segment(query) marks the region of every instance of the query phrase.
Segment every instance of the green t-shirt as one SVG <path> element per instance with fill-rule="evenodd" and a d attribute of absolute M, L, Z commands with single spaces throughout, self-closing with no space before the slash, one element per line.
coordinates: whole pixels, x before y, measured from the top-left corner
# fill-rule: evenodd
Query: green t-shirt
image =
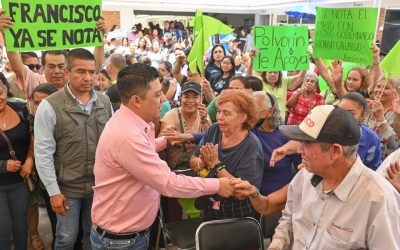
<path fill-rule="evenodd" d="M 216 118 L 217 110 L 216 105 L 215 103 L 218 97 L 218 96 L 216 97 L 211 101 L 207 107 L 207 112 L 213 124 L 214 123 L 216 122 Z"/>
<path fill-rule="evenodd" d="M 277 98 L 278 105 L 280 110 L 281 118 L 282 116 L 283 121 L 285 120 L 286 108 L 286 94 L 288 87 L 288 86 L 292 84 L 293 78 L 291 77 L 285 77 L 287 78 L 282 78 L 282 83 L 280 87 L 279 88 L 275 88 L 268 84 L 264 82 L 263 85 L 263 90 L 273 95 Z"/>
<path fill-rule="evenodd" d="M 170 104 L 168 100 L 167 100 L 163 102 L 162 105 L 162 109 L 160 115 L 162 119 L 166 113 L 171 110 L 171 108 Z"/>

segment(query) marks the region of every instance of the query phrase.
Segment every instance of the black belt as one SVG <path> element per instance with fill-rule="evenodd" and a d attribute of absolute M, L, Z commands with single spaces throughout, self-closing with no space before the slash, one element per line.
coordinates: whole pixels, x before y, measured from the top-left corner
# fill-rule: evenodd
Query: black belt
<path fill-rule="evenodd" d="M 147 230 L 148 229 L 139 232 L 129 233 L 120 233 L 122 234 L 112 233 L 107 231 L 97 226 L 95 229 L 101 236 L 106 238 L 113 239 L 133 239 L 137 236 L 141 234 L 144 234 Z"/>

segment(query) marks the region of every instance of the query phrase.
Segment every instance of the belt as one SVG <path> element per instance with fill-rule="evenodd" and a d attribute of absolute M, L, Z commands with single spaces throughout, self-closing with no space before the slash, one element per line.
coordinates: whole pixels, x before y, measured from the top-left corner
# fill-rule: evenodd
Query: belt
<path fill-rule="evenodd" d="M 112 233 L 100 227 L 93 225 L 96 231 L 103 237 L 111 239 L 133 239 L 137 236 L 141 234 L 144 234 L 147 230 L 148 229 L 139 232 L 127 233 Z"/>

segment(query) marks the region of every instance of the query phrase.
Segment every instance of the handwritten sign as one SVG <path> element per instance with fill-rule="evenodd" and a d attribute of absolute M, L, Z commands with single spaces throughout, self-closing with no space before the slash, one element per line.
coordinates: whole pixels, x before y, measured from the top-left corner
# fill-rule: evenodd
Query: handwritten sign
<path fill-rule="evenodd" d="M 307 52 L 308 48 L 308 28 L 305 26 L 294 27 L 290 26 L 256 26 L 254 29 L 254 38 L 255 46 L 259 49 L 259 53 L 254 57 L 253 68 L 257 71 L 271 71 L 294 70 L 301 70 L 309 68 L 309 56 Z"/>
<path fill-rule="evenodd" d="M 59 0 L 55 1 L 51 0 L 2 0 L 2 8 L 6 11 L 6 15 L 10 16 L 14 24 L 10 29 L 5 29 L 6 44 L 8 51 L 23 51 L 59 49 L 92 46 L 97 46 L 102 44 L 102 32 L 96 30 L 96 23 L 101 17 L 101 0 Z"/>
<path fill-rule="evenodd" d="M 322 8 L 318 7 L 317 12 L 314 38 L 313 55 L 318 58 L 335 59 L 367 65 L 373 64 L 373 55 L 371 47 L 373 42 L 376 28 L 376 23 L 378 11 L 377 8 Z"/>

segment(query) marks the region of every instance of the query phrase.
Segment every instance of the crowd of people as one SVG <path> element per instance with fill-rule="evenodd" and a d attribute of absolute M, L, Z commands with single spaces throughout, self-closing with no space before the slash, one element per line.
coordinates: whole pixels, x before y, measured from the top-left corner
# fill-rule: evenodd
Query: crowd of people
<path fill-rule="evenodd" d="M 45 249 L 38 232 L 38 205 L 46 206 L 53 236 L 52 249 L 150 249 L 155 246 L 151 235 L 160 206 L 160 195 L 175 198 L 195 198 L 203 221 L 282 213 L 282 217 L 269 249 L 400 249 L 400 99 L 399 95 L 400 79 L 391 75 L 387 80 L 380 66 L 380 51 L 378 45 L 372 44 L 373 66 L 355 66 L 344 76 L 343 63 L 337 60 L 328 65 L 320 58 L 314 58 L 310 47 L 310 69 L 293 72 L 255 72 L 251 64 L 255 54 L 252 34 L 241 26 L 229 35 L 211 37 L 212 45 L 204 56 L 204 74 L 190 71 L 187 58 L 194 41 L 190 30 L 180 22 L 165 21 L 163 27 L 149 23 L 149 29 L 137 23 L 125 37 L 110 38 L 105 20 L 99 20 L 96 28 L 105 32 L 104 45 L 96 47 L 93 52 L 83 49 L 43 51 L 40 56 L 33 52 L 12 52 L 2 45 L 3 66 L 0 81 L 0 249 L 27 249 L 28 238 L 34 250 Z M 169 220 L 182 218 L 182 208 L 176 205 L 176 200 L 170 199 L 161 206 Z M 0 31 L 13 25 L 6 13 L 0 12 Z M 327 81 L 328 89 L 324 92 L 320 90 L 320 79 Z M 177 174 L 180 170 L 190 170 L 187 175 Z"/>

